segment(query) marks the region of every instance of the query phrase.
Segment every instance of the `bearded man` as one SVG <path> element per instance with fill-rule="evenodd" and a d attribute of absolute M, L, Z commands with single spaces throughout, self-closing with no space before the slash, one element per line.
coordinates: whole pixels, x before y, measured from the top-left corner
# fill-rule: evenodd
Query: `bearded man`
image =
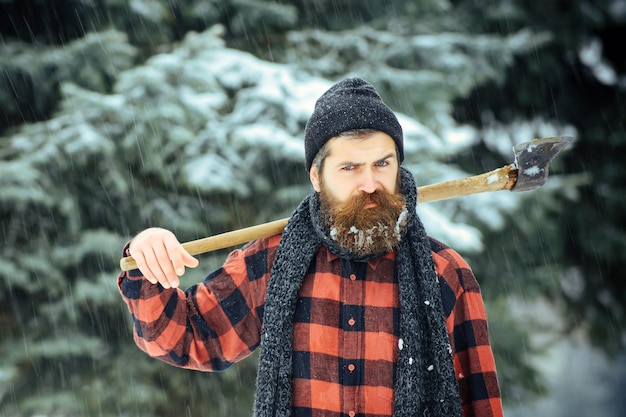
<path fill-rule="evenodd" d="M 186 267 L 197 267 L 198 261 L 187 253 L 170 231 L 153 227 L 140 233 L 124 247 L 124 256 L 132 255 L 140 268 L 118 276 L 119 289 L 133 317 L 135 342 L 146 353 L 175 366 L 204 371 L 221 371 L 260 348 L 254 415 L 258 417 L 373 416 L 503 416 L 494 359 L 489 342 L 486 316 L 479 286 L 469 266 L 455 251 L 428 236 L 416 212 L 417 186 L 410 172 L 400 166 L 404 158 L 402 129 L 396 117 L 370 83 L 358 78 L 349 78 L 334 85 L 319 98 L 305 130 L 305 159 L 313 190 L 296 209 L 282 234 L 254 241 L 230 254 L 222 267 L 185 291 L 177 287 Z"/>

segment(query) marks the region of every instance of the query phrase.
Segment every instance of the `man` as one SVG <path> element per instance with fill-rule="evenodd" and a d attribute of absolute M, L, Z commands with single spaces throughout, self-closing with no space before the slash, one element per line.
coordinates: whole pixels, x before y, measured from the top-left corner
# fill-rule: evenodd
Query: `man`
<path fill-rule="evenodd" d="M 198 262 L 185 251 L 170 231 L 153 228 L 140 233 L 123 250 L 134 257 L 140 269 L 119 275 L 120 291 L 133 317 L 136 344 L 150 355 L 176 366 L 207 371 L 223 370 L 261 346 L 254 416 L 502 416 L 502 409 L 494 361 L 488 338 L 486 317 L 479 287 L 468 265 L 455 251 L 427 236 L 416 213 L 417 187 L 411 174 L 400 165 L 404 158 L 402 130 L 396 117 L 369 83 L 357 77 L 338 82 L 320 97 L 305 130 L 305 159 L 314 191 L 299 205 L 282 234 L 253 242 L 231 253 L 221 268 L 184 292 L 177 288 L 185 267 L 196 267 Z"/>

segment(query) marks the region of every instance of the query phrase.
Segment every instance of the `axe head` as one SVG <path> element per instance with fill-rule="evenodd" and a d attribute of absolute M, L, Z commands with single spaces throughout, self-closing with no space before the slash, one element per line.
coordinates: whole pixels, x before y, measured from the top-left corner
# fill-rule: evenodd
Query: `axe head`
<path fill-rule="evenodd" d="M 549 165 L 552 159 L 562 150 L 572 142 L 573 138 L 568 136 L 558 136 L 538 139 L 513 146 L 515 158 L 514 164 L 517 168 L 518 172 L 515 184 L 510 190 L 517 192 L 531 190 L 542 186 L 547 181 Z"/>

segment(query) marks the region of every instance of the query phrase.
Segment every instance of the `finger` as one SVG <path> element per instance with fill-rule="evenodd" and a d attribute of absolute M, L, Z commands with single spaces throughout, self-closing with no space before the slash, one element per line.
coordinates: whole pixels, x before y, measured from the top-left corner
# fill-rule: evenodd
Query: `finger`
<path fill-rule="evenodd" d="M 160 245 L 156 245 L 154 249 L 156 258 L 161 271 L 159 282 L 165 287 L 163 288 L 177 287 L 179 283 L 178 276 L 175 269 L 172 258 L 177 256 L 175 252 L 173 253 L 167 248 L 168 243 L 162 241 Z"/>
<path fill-rule="evenodd" d="M 188 267 L 193 268 L 198 267 L 199 263 L 198 259 L 189 254 L 186 250 L 183 253 L 183 257 L 184 265 Z"/>
<path fill-rule="evenodd" d="M 143 251 L 137 244 L 137 240 L 133 240 L 129 246 L 128 252 L 130 256 L 134 259 L 137 266 L 141 273 L 147 280 L 153 284 L 156 284 L 156 279 L 153 275 L 145 259 L 145 255 Z"/>
<path fill-rule="evenodd" d="M 146 259 L 146 254 L 140 250 L 135 249 L 130 251 L 131 256 L 135 259 L 138 268 L 142 274 L 150 283 L 155 284 L 159 281 L 158 280 L 149 265 L 149 263 Z"/>
<path fill-rule="evenodd" d="M 146 263 L 149 269 L 151 274 L 154 278 L 156 282 L 153 283 L 159 283 L 165 288 L 170 288 L 169 280 L 167 276 L 167 273 L 163 270 L 163 266 L 157 249 L 153 247 L 148 247 L 145 252 L 145 257 Z"/>
<path fill-rule="evenodd" d="M 186 263 L 185 258 L 185 254 L 187 253 L 182 246 L 178 241 L 174 240 L 174 241 L 165 241 L 165 247 L 174 270 L 176 275 L 180 276 L 184 275 Z"/>

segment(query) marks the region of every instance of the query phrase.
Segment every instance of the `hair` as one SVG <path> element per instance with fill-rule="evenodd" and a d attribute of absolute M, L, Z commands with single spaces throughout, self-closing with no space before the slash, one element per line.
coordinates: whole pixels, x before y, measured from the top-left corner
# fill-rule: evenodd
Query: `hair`
<path fill-rule="evenodd" d="M 351 139 L 361 139 L 377 132 L 379 132 L 379 130 L 367 128 L 360 129 L 355 129 L 349 130 L 339 133 L 336 137 L 341 137 Z M 330 139 L 325 142 L 316 155 L 313 160 L 312 165 L 316 167 L 317 170 L 320 175 L 322 171 L 324 162 L 330 151 L 330 147 L 329 145 Z"/>

